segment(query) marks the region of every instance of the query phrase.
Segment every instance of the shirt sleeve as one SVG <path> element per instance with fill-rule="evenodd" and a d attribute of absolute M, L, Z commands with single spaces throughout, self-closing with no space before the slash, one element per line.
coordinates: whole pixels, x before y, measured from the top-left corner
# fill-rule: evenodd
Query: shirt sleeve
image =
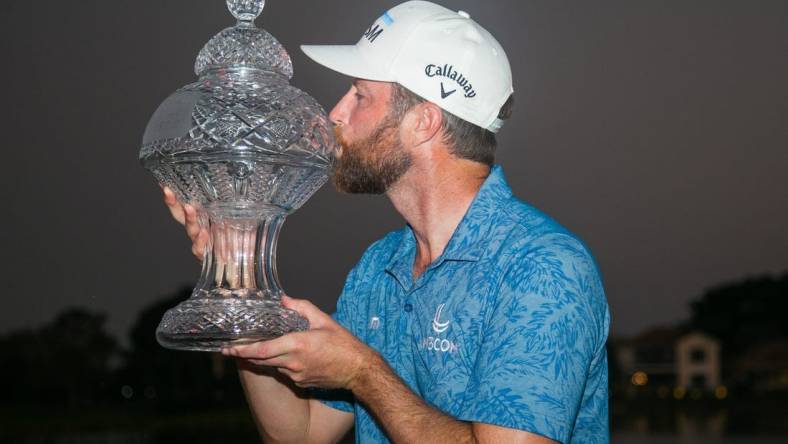
<path fill-rule="evenodd" d="M 598 272 L 591 256 L 579 241 L 566 235 L 546 235 L 529 244 L 526 253 L 513 253 L 497 295 L 485 313 L 485 325 L 479 352 L 464 401 L 463 420 L 486 423 L 528 431 L 565 443 L 570 441 L 574 424 L 578 414 L 593 362 L 604 350 L 608 323 L 607 307 Z"/>

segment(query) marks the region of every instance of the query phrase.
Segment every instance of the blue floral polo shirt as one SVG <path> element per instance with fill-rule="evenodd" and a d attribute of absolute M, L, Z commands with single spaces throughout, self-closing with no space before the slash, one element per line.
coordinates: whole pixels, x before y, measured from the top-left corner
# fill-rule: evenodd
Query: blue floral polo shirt
<path fill-rule="evenodd" d="M 608 374 L 605 344 L 609 325 L 609 312 L 600 276 L 592 256 L 581 241 L 545 214 L 513 197 L 500 166 L 494 167 L 441 255 L 414 281 L 412 271 L 417 246 L 410 226 L 391 233 L 370 246 L 348 277 L 333 317 L 362 341 L 379 352 L 410 388 L 432 406 L 460 420 L 486 423 L 533 432 L 563 443 L 609 443 L 608 418 Z M 385 433 L 360 403 L 356 403 L 349 392 L 315 392 L 331 407 L 355 413 L 356 443 L 388 443 Z"/>

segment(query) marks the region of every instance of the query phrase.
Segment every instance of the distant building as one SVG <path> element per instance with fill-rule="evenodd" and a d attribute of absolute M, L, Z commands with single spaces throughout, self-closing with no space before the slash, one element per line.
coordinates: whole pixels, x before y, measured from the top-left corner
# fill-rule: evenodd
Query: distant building
<path fill-rule="evenodd" d="M 721 385 L 721 366 L 719 341 L 703 333 L 695 332 L 681 336 L 676 343 L 675 347 L 677 386 L 687 389 L 697 388 L 710 391 Z"/>
<path fill-rule="evenodd" d="M 610 341 L 611 362 L 616 368 L 617 380 L 613 380 L 614 391 L 632 397 L 644 392 L 653 392 L 664 398 L 671 396 L 680 398 L 690 391 L 695 394 L 714 391 L 719 397 L 721 384 L 721 369 L 720 345 L 718 340 L 700 332 L 689 332 L 680 328 L 659 328 L 649 330 L 633 338 Z"/>

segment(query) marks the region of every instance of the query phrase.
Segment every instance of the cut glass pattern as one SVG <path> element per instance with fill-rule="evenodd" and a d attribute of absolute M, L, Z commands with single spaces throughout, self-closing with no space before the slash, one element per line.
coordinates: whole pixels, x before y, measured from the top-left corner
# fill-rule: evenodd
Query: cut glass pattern
<path fill-rule="evenodd" d="M 190 299 L 167 312 L 157 330 L 157 338 L 164 347 L 187 350 L 216 351 L 227 345 L 273 338 L 289 332 L 308 329 L 308 323 L 296 313 L 281 306 L 282 289 L 276 273 L 276 243 L 284 218 L 297 209 L 326 182 L 332 161 L 335 141 L 324 110 L 312 97 L 289 84 L 293 71 L 288 53 L 274 37 L 253 24 L 265 5 L 263 0 L 227 0 L 228 9 L 239 21 L 212 38 L 199 53 L 195 65 L 198 81 L 180 89 L 163 101 L 148 123 L 140 152 L 140 162 L 161 183 L 172 189 L 181 202 L 197 207 L 201 225 L 210 233 L 200 278 Z"/>

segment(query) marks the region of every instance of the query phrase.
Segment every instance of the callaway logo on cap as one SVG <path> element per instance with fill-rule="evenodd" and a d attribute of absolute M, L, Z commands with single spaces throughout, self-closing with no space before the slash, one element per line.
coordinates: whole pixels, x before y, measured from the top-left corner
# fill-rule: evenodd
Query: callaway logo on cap
<path fill-rule="evenodd" d="M 366 30 L 356 45 L 304 45 L 300 48 L 313 60 L 331 69 L 352 77 L 378 81 L 396 82 L 421 97 L 432 102 L 454 115 L 496 133 L 503 123 L 497 117 L 501 107 L 513 92 L 511 69 L 504 50 L 491 34 L 475 22 L 463 11 L 456 12 L 426 1 L 407 1 L 387 11 Z"/>

